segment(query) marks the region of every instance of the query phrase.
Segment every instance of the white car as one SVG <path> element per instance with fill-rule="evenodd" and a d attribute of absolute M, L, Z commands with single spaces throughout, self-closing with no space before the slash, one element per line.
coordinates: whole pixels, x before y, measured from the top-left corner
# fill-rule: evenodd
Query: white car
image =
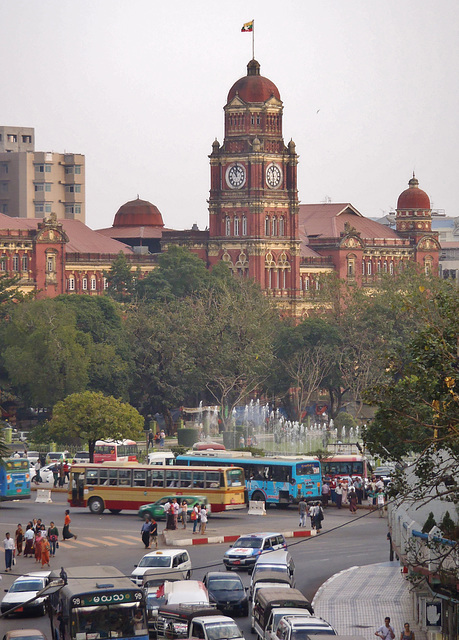
<path fill-rule="evenodd" d="M 16 579 L 6 594 L 1 603 L 0 608 L 2 614 L 6 614 L 11 609 L 30 600 L 48 584 L 50 571 L 41 571 L 27 574 Z M 33 613 L 36 615 L 45 615 L 46 611 L 45 598 L 40 598 L 17 609 L 14 613 Z"/>
<path fill-rule="evenodd" d="M 171 573 L 171 579 L 177 578 L 182 579 L 182 573 L 188 580 L 191 576 L 192 566 L 188 551 L 184 549 L 164 549 L 153 551 L 143 556 L 139 563 L 131 574 L 131 579 L 137 586 L 142 586 L 144 574 L 150 569 L 160 570 L 161 574 Z"/>
<path fill-rule="evenodd" d="M 41 478 L 41 482 L 48 483 L 53 483 L 54 481 L 52 469 L 54 468 L 55 464 L 56 463 L 52 463 L 45 466 L 40 469 L 39 473 Z"/>

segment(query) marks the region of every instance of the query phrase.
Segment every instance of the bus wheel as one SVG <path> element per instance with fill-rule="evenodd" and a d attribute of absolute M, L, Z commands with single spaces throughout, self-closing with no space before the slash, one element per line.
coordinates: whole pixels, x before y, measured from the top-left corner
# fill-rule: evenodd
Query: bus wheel
<path fill-rule="evenodd" d="M 264 494 L 260 491 L 255 491 L 252 496 L 252 501 L 260 501 L 265 502 L 265 498 Z"/>
<path fill-rule="evenodd" d="M 90 511 L 95 514 L 99 514 L 103 513 L 105 506 L 104 508 L 104 503 L 102 499 L 97 497 L 92 497 L 94 498 L 91 498 L 88 504 Z"/>
<path fill-rule="evenodd" d="M 121 509 L 109 509 L 109 510 L 112 514 L 116 514 L 115 515 L 120 513 L 121 511 Z"/>

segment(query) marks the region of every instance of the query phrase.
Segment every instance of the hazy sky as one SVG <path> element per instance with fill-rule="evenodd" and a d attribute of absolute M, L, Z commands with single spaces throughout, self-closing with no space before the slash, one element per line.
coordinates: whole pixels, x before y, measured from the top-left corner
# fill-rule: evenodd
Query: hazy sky
<path fill-rule="evenodd" d="M 209 159 L 213 139 L 223 140 L 223 109 L 230 86 L 245 73 L 251 54 L 251 34 L 240 32 L 243 23 L 255 18 L 255 56 L 261 65 L 261 73 L 277 84 L 284 104 L 284 140 L 294 139 L 300 158 L 298 181 L 301 202 L 350 202 L 365 216 L 379 216 L 391 210 L 415 169 L 420 185 L 431 197 L 433 208 L 444 209 L 447 215 L 459 215 L 457 197 L 459 138 L 458 118 L 459 4 L 456 0 L 213 0 L 206 1 L 112 0 L 0 0 L 0 124 L 35 127 L 37 150 L 86 154 L 87 222 L 92 228 L 110 227 L 118 207 L 138 195 L 158 205 L 167 228 L 188 229 L 196 221 L 201 229 L 208 223 Z"/>

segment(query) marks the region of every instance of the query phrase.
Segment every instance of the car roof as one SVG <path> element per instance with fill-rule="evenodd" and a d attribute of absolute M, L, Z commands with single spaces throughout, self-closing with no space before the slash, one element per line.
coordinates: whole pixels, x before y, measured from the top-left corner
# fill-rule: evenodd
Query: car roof
<path fill-rule="evenodd" d="M 156 550 L 144 555 L 143 557 L 150 557 L 163 556 L 163 555 L 167 556 L 176 555 L 180 553 L 186 552 L 186 549 L 182 549 L 179 548 L 175 549 L 166 549 Z"/>
<path fill-rule="evenodd" d="M 46 639 L 46 635 L 41 631 L 37 629 L 29 628 L 25 628 L 27 629 L 14 629 L 16 630 L 10 629 L 12 630 L 7 631 L 7 633 L 10 638 L 21 637 L 28 635 L 32 636 L 33 635 L 37 635 L 41 636 Z"/>
<path fill-rule="evenodd" d="M 278 532 L 257 532 L 259 533 L 255 533 L 243 534 L 239 537 L 242 538 L 260 538 L 269 537 L 275 535 L 284 537 L 282 536 L 284 535 Z"/>
<path fill-rule="evenodd" d="M 289 621 L 293 626 L 298 627 L 315 627 L 332 628 L 332 626 L 322 618 L 314 616 L 304 616 L 297 614 L 298 615 L 286 616 L 285 615 L 285 619 Z"/>
<path fill-rule="evenodd" d="M 239 575 L 234 573 L 231 576 L 227 571 L 223 572 L 211 571 L 213 572 L 208 572 L 206 575 L 207 579 L 216 578 L 222 579 L 223 578 L 229 578 L 233 579 L 236 578 L 242 581 Z"/>

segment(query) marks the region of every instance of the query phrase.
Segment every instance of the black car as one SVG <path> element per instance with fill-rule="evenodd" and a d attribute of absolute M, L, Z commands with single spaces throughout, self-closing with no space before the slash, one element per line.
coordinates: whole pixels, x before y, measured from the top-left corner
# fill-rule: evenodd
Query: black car
<path fill-rule="evenodd" d="M 246 592 L 240 577 L 234 574 L 230 575 L 225 572 L 208 572 L 202 581 L 207 588 L 210 602 L 215 604 L 220 611 L 225 613 L 230 612 L 235 615 L 238 614 L 244 616 L 248 616 L 248 600 Z"/>

